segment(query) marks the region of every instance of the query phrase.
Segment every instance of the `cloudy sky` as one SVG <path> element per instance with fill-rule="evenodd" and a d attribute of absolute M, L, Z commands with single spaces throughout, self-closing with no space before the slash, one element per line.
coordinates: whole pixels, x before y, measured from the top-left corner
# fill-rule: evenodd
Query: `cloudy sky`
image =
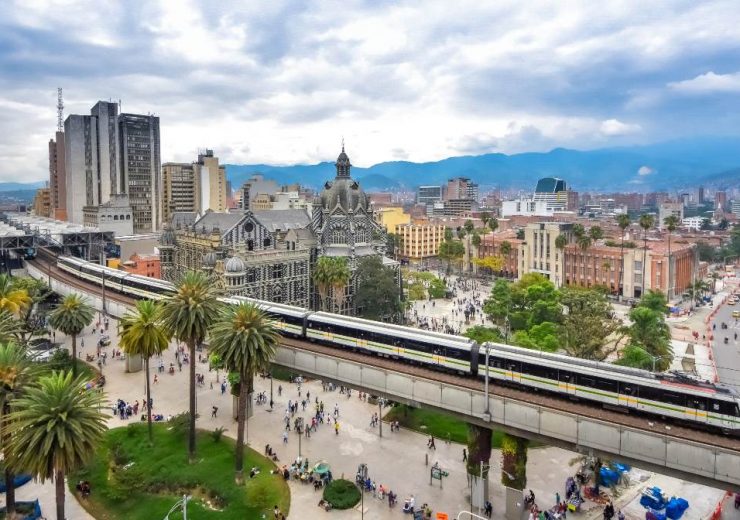
<path fill-rule="evenodd" d="M 144 1 L 70 1 L 3 0 L 0 29 L 0 180 L 39 180 L 48 177 L 47 143 L 56 127 L 56 87 L 64 87 L 65 113 L 87 113 L 97 99 L 121 99 L 124 112 L 155 113 L 161 117 L 162 160 L 191 161 L 199 148 L 210 147 L 226 162 L 283 164 L 310 163 L 335 158 L 343 136 L 354 164 L 365 166 L 391 159 L 426 161 L 462 154 L 548 150 L 556 146 L 587 148 L 658 141 L 682 136 L 740 134 L 740 10 L 736 1 L 612 2 L 494 1 L 325 1 L 285 2 L 280 0 L 239 2 L 200 0 Z"/>

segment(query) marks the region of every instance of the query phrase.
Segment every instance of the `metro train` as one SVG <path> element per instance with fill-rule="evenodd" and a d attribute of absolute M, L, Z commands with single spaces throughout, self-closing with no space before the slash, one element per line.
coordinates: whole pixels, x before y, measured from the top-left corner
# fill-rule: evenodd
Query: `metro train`
<path fill-rule="evenodd" d="M 466 376 L 483 378 L 487 369 L 491 382 L 555 394 L 570 399 L 597 402 L 608 408 L 629 412 L 650 414 L 740 436 L 740 396 L 731 388 L 699 381 L 676 374 L 660 374 L 557 354 L 538 352 L 510 345 L 495 343 L 479 345 L 468 338 L 323 312 L 315 312 L 292 306 L 240 297 L 223 298 L 224 303 L 254 302 L 270 314 L 283 335 L 343 349 L 350 349 Z M 106 288 L 140 298 L 159 300 L 175 293 L 173 284 L 163 281 L 126 273 L 70 257 L 59 257 L 58 268 L 98 285 L 105 279 Z"/>

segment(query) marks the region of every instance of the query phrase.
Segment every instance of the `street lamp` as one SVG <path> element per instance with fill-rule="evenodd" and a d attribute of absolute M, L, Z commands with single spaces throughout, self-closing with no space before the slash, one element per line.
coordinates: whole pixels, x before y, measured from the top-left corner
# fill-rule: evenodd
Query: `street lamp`
<path fill-rule="evenodd" d="M 272 368 L 272 364 L 270 364 L 269 376 L 270 378 L 270 409 L 272 412 L 274 400 L 273 399 L 273 379 Z"/>
<path fill-rule="evenodd" d="M 298 454 L 299 458 L 302 456 L 301 451 L 301 442 L 303 430 L 304 422 L 304 418 L 300 417 L 296 419 L 295 428 L 296 433 L 297 432 L 298 436 L 299 452 Z"/>

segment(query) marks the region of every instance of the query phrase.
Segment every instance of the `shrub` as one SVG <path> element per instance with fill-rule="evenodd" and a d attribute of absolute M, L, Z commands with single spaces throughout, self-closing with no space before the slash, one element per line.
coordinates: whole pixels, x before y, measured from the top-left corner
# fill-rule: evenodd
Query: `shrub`
<path fill-rule="evenodd" d="M 169 422 L 170 427 L 174 432 L 179 433 L 187 433 L 189 426 L 189 412 L 183 412 L 172 417 Z M 200 416 L 196 413 L 196 419 Z"/>
<path fill-rule="evenodd" d="M 333 480 L 324 490 L 323 498 L 331 504 L 333 508 L 342 510 L 354 507 L 360 500 L 360 491 L 353 482 L 343 479 Z"/>
<path fill-rule="evenodd" d="M 224 432 L 226 431 L 226 428 L 222 427 L 217 427 L 219 428 L 214 429 L 210 434 L 214 442 L 220 442 Z"/>

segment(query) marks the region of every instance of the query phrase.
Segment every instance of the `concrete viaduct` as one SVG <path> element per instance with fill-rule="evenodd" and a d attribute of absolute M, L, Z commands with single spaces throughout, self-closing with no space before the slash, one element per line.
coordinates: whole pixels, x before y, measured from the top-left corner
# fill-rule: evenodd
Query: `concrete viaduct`
<path fill-rule="evenodd" d="M 285 344 L 279 349 L 275 363 L 300 373 L 335 382 L 414 406 L 428 407 L 453 414 L 467 422 L 493 429 L 497 429 L 566 449 L 619 460 L 642 468 L 723 489 L 740 489 L 740 451 L 683 439 L 669 434 L 632 428 L 499 396 L 489 395 L 487 406 L 484 392 L 405 374 L 362 363 L 343 359 Z M 74 292 L 84 294 L 96 309 L 102 310 L 103 302 L 100 294 L 82 290 L 72 286 L 29 263 L 28 272 L 32 277 L 44 279 L 51 275 L 51 287 L 55 292 L 64 295 Z M 106 310 L 110 315 L 119 317 L 127 311 L 126 304 L 107 298 Z"/>

